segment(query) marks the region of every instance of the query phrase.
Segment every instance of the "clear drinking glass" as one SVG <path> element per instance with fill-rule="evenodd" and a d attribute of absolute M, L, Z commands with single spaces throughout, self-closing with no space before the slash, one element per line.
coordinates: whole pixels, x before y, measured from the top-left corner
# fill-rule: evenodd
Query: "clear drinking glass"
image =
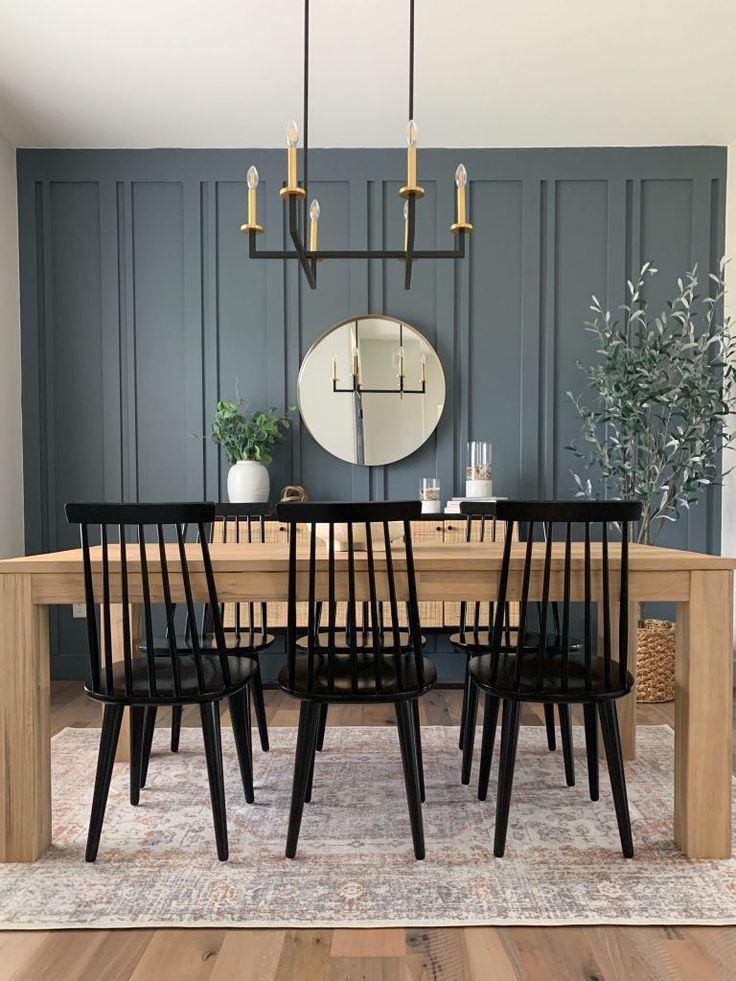
<path fill-rule="evenodd" d="M 492 477 L 491 470 L 492 450 L 491 443 L 484 441 L 469 441 L 467 445 L 466 472 L 466 497 L 478 498 L 491 497 L 493 493 L 492 488 Z"/>
<path fill-rule="evenodd" d="M 419 490 L 419 496 L 422 506 L 422 513 L 439 513 L 441 504 L 440 495 L 440 485 L 439 478 L 423 478 Z"/>

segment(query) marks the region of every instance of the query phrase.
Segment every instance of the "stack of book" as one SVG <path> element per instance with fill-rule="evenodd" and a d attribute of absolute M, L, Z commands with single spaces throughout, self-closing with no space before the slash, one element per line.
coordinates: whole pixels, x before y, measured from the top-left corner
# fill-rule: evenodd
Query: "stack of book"
<path fill-rule="evenodd" d="M 453 497 L 446 502 L 445 511 L 446 514 L 452 514 L 461 513 L 461 502 L 484 503 L 482 502 L 492 503 L 500 500 L 504 500 L 505 498 L 495 496 L 483 497 Z"/>

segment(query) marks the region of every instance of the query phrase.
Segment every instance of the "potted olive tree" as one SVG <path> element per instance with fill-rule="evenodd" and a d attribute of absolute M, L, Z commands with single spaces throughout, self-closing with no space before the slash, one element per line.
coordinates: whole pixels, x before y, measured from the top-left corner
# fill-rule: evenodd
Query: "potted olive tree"
<path fill-rule="evenodd" d="M 582 396 L 567 392 L 581 418 L 582 440 L 568 447 L 583 464 L 583 472 L 572 471 L 578 496 L 641 500 L 643 510 L 637 540 L 645 544 L 655 544 L 663 527 L 697 502 L 705 488 L 722 480 L 722 452 L 733 444 L 736 435 L 727 428 L 727 418 L 736 408 L 735 367 L 736 344 L 730 319 L 723 316 L 725 260 L 721 261 L 718 274 L 709 274 L 707 295 L 699 296 L 697 266 L 677 282 L 677 293 L 660 314 L 650 318 L 644 284 L 658 272 L 649 261 L 643 265 L 636 283 L 628 282 L 629 301 L 622 306 L 622 320 L 615 320 L 593 295 L 591 308 L 594 317 L 584 327 L 595 335 L 598 360 L 592 365 L 577 364 L 587 378 L 587 393 Z M 674 695 L 674 631 L 670 623 L 642 619 L 640 615 L 637 657 L 641 700 L 664 700 Z M 648 652 L 656 652 L 658 666 L 647 663 Z"/>
<path fill-rule="evenodd" d="M 210 435 L 213 441 L 225 449 L 231 464 L 227 479 L 228 499 L 233 503 L 265 502 L 269 500 L 270 480 L 267 465 L 271 463 L 273 446 L 284 439 L 284 430 L 289 427 L 289 419 L 275 408 L 248 412 L 245 400 L 239 399 L 218 401 Z"/>

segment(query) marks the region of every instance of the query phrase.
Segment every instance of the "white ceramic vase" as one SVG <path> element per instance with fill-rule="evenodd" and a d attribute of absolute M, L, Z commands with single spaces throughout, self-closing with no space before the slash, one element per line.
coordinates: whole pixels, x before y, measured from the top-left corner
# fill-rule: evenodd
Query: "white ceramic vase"
<path fill-rule="evenodd" d="M 269 473 L 265 465 L 257 461 L 241 460 L 232 465 L 228 473 L 227 482 L 228 500 L 232 503 L 247 503 L 268 502 L 270 492 L 270 482 Z"/>

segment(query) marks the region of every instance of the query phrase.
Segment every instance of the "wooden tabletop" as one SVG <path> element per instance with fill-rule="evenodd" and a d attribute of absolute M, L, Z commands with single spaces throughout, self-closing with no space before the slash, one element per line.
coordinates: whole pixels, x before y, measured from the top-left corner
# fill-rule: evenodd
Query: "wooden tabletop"
<path fill-rule="evenodd" d="M 500 567 L 503 550 L 503 543 L 461 543 L 457 544 L 414 544 L 415 564 L 417 571 L 470 571 Z M 629 551 L 629 567 L 631 572 L 652 572 L 736 569 L 736 558 L 651 546 L 632 544 Z M 288 569 L 288 545 L 281 543 L 252 544 L 218 543 L 209 546 L 214 568 L 221 572 L 253 571 L 284 572 Z M 0 561 L 0 574 L 71 574 L 80 572 L 83 554 L 79 548 Z M 187 555 L 192 572 L 201 570 L 201 553 L 198 545 L 187 545 Z M 512 568 L 519 568 L 523 565 L 526 548 L 524 542 L 512 545 Z M 572 543 L 572 566 L 579 569 L 583 566 L 584 548 L 583 543 Z M 564 544 L 556 543 L 552 545 L 553 568 L 562 568 L 564 561 Z M 170 545 L 167 549 L 167 561 L 173 570 L 179 567 L 178 546 Z M 544 559 L 544 543 L 534 543 L 533 564 L 541 569 Z M 139 567 L 138 546 L 130 544 L 128 550 L 128 563 L 132 571 Z M 147 551 L 151 572 L 159 568 L 158 546 L 148 546 Z M 592 543 L 591 548 L 594 566 L 601 563 L 602 550 L 600 544 Z M 611 544 L 609 550 L 611 564 L 617 564 L 621 545 Z M 308 559 L 308 548 L 300 546 L 297 552 L 300 566 L 305 566 Z M 393 553 L 397 566 L 403 565 L 403 547 L 393 547 Z M 114 569 L 119 563 L 117 546 L 110 546 L 110 560 Z M 101 567 L 101 553 L 99 549 L 92 549 L 93 567 Z M 356 569 L 365 564 L 365 553 L 356 553 Z M 376 551 L 375 560 L 379 568 L 384 564 L 384 555 Z M 326 547 L 318 546 L 326 563 Z M 337 553 L 338 562 L 342 553 Z"/>

